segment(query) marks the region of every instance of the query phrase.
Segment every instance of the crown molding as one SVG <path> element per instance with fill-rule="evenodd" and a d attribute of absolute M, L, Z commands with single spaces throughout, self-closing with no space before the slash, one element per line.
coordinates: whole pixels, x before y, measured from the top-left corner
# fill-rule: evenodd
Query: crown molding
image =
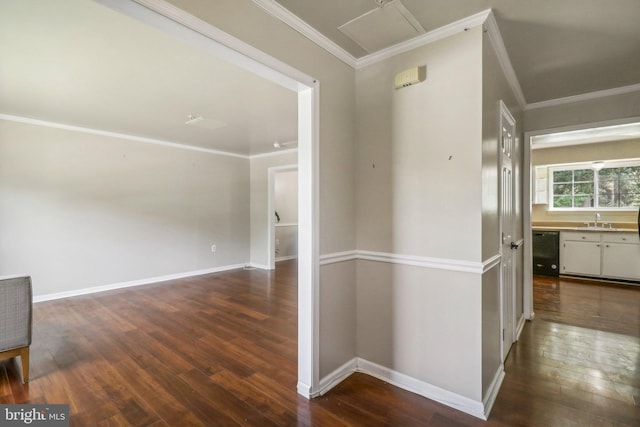
<path fill-rule="evenodd" d="M 358 59 L 355 68 L 360 69 L 408 51 L 434 42 L 462 32 L 471 27 L 483 24 L 491 13 L 490 9 L 486 10 L 454 22 L 403 42 L 397 44 Z"/>
<path fill-rule="evenodd" d="M 78 132 L 95 135 L 110 137 L 132 141 L 164 146 L 174 148 L 202 152 L 210 154 L 246 159 L 250 159 L 251 156 L 211 149 L 168 141 L 161 140 L 102 130 L 41 120 L 5 114 L 0 114 L 0 120 L 10 121 L 20 123 Z"/>
<path fill-rule="evenodd" d="M 592 92 L 571 96 L 543 101 L 527 104 L 524 111 L 555 106 L 600 98 L 636 92 L 640 91 L 640 83 L 632 85 L 609 89 Z"/>
<path fill-rule="evenodd" d="M 492 46 L 498 58 L 499 63 L 504 73 L 508 83 L 512 90 L 520 108 L 524 109 L 527 105 L 522 89 L 509 57 L 496 20 L 493 13 L 489 10 L 484 24 L 486 29 Z"/>
<path fill-rule="evenodd" d="M 274 0 L 251 0 L 258 6 L 296 31 L 303 35 L 316 44 L 327 51 L 346 64 L 356 69 L 357 61 L 355 57 L 342 48 L 304 21 L 282 6 Z"/>
<path fill-rule="evenodd" d="M 298 148 L 290 148 L 292 149 L 277 150 L 277 151 L 261 153 L 248 156 L 248 158 L 253 159 L 269 157 L 279 156 L 291 153 L 296 153 L 298 152 Z"/>

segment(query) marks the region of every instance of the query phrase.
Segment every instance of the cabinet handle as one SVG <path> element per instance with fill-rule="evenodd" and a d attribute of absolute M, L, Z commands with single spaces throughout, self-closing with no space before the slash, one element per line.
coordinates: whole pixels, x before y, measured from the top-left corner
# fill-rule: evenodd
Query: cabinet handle
<path fill-rule="evenodd" d="M 628 239 L 624 237 L 623 236 L 622 240 L 625 241 Z"/>
<path fill-rule="evenodd" d="M 582 236 L 581 239 L 583 239 L 583 240 L 587 238 L 584 236 Z"/>
<path fill-rule="evenodd" d="M 607 248 L 611 246 L 609 245 L 608 243 L 606 246 Z"/>
<path fill-rule="evenodd" d="M 602 245 L 598 244 L 597 243 L 597 247 L 600 247 Z"/>

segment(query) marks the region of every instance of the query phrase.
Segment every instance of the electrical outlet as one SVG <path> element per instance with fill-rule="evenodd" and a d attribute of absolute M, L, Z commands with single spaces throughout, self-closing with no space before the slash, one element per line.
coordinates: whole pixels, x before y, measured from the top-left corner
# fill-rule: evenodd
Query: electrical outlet
<path fill-rule="evenodd" d="M 279 239 L 275 239 L 275 243 L 276 247 L 279 247 L 279 242 L 280 244 Z"/>
<path fill-rule="evenodd" d="M 217 247 L 215 244 L 211 246 L 211 252 L 215 253 L 217 251 Z"/>

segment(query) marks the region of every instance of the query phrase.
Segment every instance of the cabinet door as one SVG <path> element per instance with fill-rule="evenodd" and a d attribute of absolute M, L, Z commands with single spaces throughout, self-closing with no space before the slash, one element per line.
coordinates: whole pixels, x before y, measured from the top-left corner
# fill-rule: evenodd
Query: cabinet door
<path fill-rule="evenodd" d="M 640 244 L 610 243 L 604 243 L 603 251 L 602 270 L 603 276 L 608 277 L 636 280 L 640 280 Z"/>
<path fill-rule="evenodd" d="M 593 242 L 565 241 L 562 248 L 562 274 L 574 274 L 594 276 L 601 276 L 601 252 L 600 243 Z"/>

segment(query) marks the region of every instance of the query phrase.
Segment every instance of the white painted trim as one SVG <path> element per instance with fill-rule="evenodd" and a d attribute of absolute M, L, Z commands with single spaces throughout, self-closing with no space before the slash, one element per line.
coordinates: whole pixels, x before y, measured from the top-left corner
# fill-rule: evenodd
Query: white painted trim
<path fill-rule="evenodd" d="M 482 272 L 483 274 L 496 267 L 497 266 L 499 266 L 502 259 L 502 256 L 499 252 L 483 262 L 483 268 Z"/>
<path fill-rule="evenodd" d="M 83 127 L 58 123 L 23 117 L 5 114 L 0 114 L 0 120 L 3 120 L 64 130 L 115 138 L 164 146 L 168 147 L 207 153 L 217 155 L 246 159 L 250 158 L 249 156 L 223 151 L 210 149 L 179 143 L 142 137 L 119 133 Z"/>
<path fill-rule="evenodd" d="M 164 146 L 179 149 L 202 152 L 209 154 L 239 158 L 244 159 L 252 159 L 277 156 L 292 153 L 297 153 L 298 148 L 289 149 L 251 155 L 245 155 L 219 150 L 205 148 L 182 143 L 155 139 L 120 133 L 113 132 L 55 122 L 45 121 L 31 118 L 0 113 L 0 120 L 3 120 L 27 124 L 84 133 L 121 139 Z"/>
<path fill-rule="evenodd" d="M 290 260 L 295 259 L 297 259 L 297 255 L 292 255 L 288 256 L 276 257 L 275 260 L 276 264 L 278 262 Z"/>
<path fill-rule="evenodd" d="M 307 384 L 301 381 L 298 381 L 296 389 L 298 394 L 305 396 L 309 398 L 313 397 L 311 391 L 311 387 Z"/>
<path fill-rule="evenodd" d="M 486 421 L 485 408 L 483 403 L 444 389 L 393 370 L 358 357 L 357 364 L 358 371 L 372 376 L 398 387 L 420 395 L 427 398 L 464 412 Z"/>
<path fill-rule="evenodd" d="M 520 108 L 524 108 L 527 104 L 518 79 L 509 57 L 496 20 L 492 12 L 490 10 L 486 19 L 485 26 L 487 30 L 490 42 L 498 58 L 499 63 L 502 69 L 506 79 L 517 101 Z"/>
<path fill-rule="evenodd" d="M 34 303 L 60 299 L 108 291 L 125 288 L 158 283 L 167 281 L 196 276 L 243 268 L 246 264 L 237 264 L 193 271 L 154 277 L 130 281 L 73 290 L 36 296 L 33 299 Z"/>
<path fill-rule="evenodd" d="M 516 330 L 516 339 L 514 340 L 518 341 L 523 330 L 525 325 L 526 321 L 524 313 L 522 313 L 518 321 L 518 324 Z"/>
<path fill-rule="evenodd" d="M 635 92 L 640 91 L 640 83 L 616 88 L 597 91 L 571 96 L 559 98 L 527 104 L 524 109 L 526 111 L 536 109 L 556 106 L 570 103 L 574 103 L 589 100 Z"/>
<path fill-rule="evenodd" d="M 320 281 L 319 270 L 319 187 L 320 97 L 320 83 L 316 81 L 312 87 L 298 93 L 298 138 L 299 142 L 298 163 L 298 292 L 298 390 L 308 392 L 302 396 L 309 398 L 319 384 L 319 325 L 320 321 L 319 306 L 320 296 L 319 285 Z"/>
<path fill-rule="evenodd" d="M 356 69 L 360 69 L 399 54 L 442 39 L 461 32 L 471 27 L 483 24 L 492 11 L 489 9 L 446 25 L 390 47 L 357 59 L 352 55 L 322 34 L 314 28 L 274 0 L 251 0 L 257 5 L 270 14 L 295 30 L 346 64 Z"/>
<path fill-rule="evenodd" d="M 505 373 L 503 364 L 500 365 L 494 376 L 492 381 L 483 400 L 484 412 L 484 420 L 488 419 L 489 415 L 497 397 L 498 393 L 500 389 L 505 376 Z"/>
<path fill-rule="evenodd" d="M 264 264 L 254 263 L 252 262 L 247 265 L 250 267 L 265 270 L 273 270 L 273 268 L 270 268 L 268 265 Z"/>
<path fill-rule="evenodd" d="M 469 28 L 483 24 L 487 18 L 491 13 L 491 9 L 486 10 L 451 23 L 390 47 L 381 50 L 358 59 L 355 68 L 360 69 L 408 51 L 434 42 L 464 31 Z"/>
<path fill-rule="evenodd" d="M 252 0 L 255 4 L 274 17 L 278 19 L 316 44 L 346 64 L 354 68 L 356 67 L 356 58 L 300 18 L 273 0 Z"/>
<path fill-rule="evenodd" d="M 531 166 L 531 139 L 532 135 L 528 132 L 525 132 L 523 150 L 524 152 L 522 169 L 523 183 L 522 189 L 523 193 L 522 197 L 523 229 L 523 235 L 528 237 L 524 239 L 523 258 L 523 316 L 527 319 L 533 319 L 533 296 L 532 277 L 533 273 L 531 216 L 532 206 L 532 195 L 535 194 L 532 190 L 533 181 L 532 177 L 533 169 Z"/>
<path fill-rule="evenodd" d="M 188 43 L 204 49 L 217 56 L 264 78 L 294 91 L 299 92 L 313 85 L 314 79 L 282 61 L 273 57 L 235 37 L 163 0 L 94 0 L 154 27 Z M 147 12 L 155 12 L 154 17 Z"/>
<path fill-rule="evenodd" d="M 398 254 L 367 251 L 362 251 L 358 250 L 358 259 L 365 260 L 415 266 L 453 271 L 465 272 L 481 274 L 483 270 L 483 264 L 479 262 L 428 257 Z"/>
<path fill-rule="evenodd" d="M 278 3 L 274 0 L 251 0 L 258 6 L 307 38 L 346 64 L 356 69 L 360 69 L 399 54 L 453 35 L 471 27 L 485 23 L 492 45 L 495 50 L 504 73 L 520 107 L 524 110 L 529 110 L 560 105 L 564 104 L 640 91 L 640 84 L 626 86 L 527 104 L 518 79 L 506 50 L 499 28 L 491 9 L 486 10 L 436 29 L 414 38 L 358 59 L 332 41 Z M 147 6 L 154 3 L 159 3 L 159 0 L 134 0 Z M 110 0 L 95 0 L 105 2 Z M 172 16 L 168 13 L 164 16 Z"/>
<path fill-rule="evenodd" d="M 252 159 L 262 158 L 269 157 L 273 157 L 291 153 L 296 153 L 298 152 L 298 148 L 292 148 L 290 149 L 278 150 L 278 151 L 262 153 L 258 154 L 250 155 L 249 158 Z"/>
<path fill-rule="evenodd" d="M 345 379 L 349 376 L 357 371 L 358 365 L 358 357 L 353 358 L 329 374 L 324 377 L 320 380 L 319 387 L 316 393 L 314 393 L 314 397 L 320 396 L 326 393 Z"/>
<path fill-rule="evenodd" d="M 326 254 L 320 256 L 320 266 L 347 261 L 350 261 L 358 259 L 357 255 L 359 251 L 353 250 L 352 251 L 348 251 Z"/>
<path fill-rule="evenodd" d="M 276 228 L 281 227 L 296 227 L 299 225 L 296 223 L 275 223 L 275 226 Z"/>
<path fill-rule="evenodd" d="M 496 254 L 482 262 L 478 262 L 409 255 L 360 250 L 354 250 L 341 252 L 325 254 L 320 256 L 320 265 L 322 266 L 342 262 L 356 260 L 363 260 L 421 267 L 482 274 L 499 265 L 501 258 L 501 254 Z"/>

